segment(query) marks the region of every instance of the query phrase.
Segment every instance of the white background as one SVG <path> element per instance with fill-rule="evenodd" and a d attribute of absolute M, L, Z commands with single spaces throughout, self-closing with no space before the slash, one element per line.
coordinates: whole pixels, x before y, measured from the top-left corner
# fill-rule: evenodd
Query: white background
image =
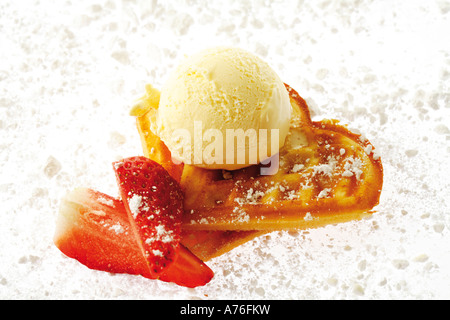
<path fill-rule="evenodd" d="M 0 299 L 377 299 L 450 299 L 450 207 L 449 203 L 450 107 L 450 1 L 385 1 L 115 1 L 5 1 L 0 1 L 0 195 L 1 205 L 0 240 Z M 384 165 L 385 181 L 380 204 L 371 219 L 307 231 L 270 233 L 208 263 L 216 275 L 206 287 L 190 289 L 129 275 L 117 275 L 89 270 L 74 260 L 66 258 L 53 245 L 52 238 L 60 199 L 67 191 L 80 186 L 93 188 L 112 195 L 118 195 L 111 163 L 119 158 L 143 154 L 133 118 L 127 115 L 132 101 L 143 93 L 145 82 L 160 87 L 173 67 L 186 55 L 216 44 L 239 46 L 259 55 L 271 64 L 283 80 L 299 92 L 308 102 L 315 119 L 334 118 L 363 133 L 377 148 Z"/>

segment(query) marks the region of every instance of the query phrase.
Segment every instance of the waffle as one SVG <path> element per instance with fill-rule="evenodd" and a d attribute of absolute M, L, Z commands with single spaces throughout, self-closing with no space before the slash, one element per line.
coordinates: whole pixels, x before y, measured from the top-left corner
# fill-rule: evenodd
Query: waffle
<path fill-rule="evenodd" d="M 284 146 L 280 149 L 278 170 L 270 175 L 260 175 L 262 164 L 233 171 L 209 170 L 193 166 L 173 163 L 168 149 L 160 139 L 150 131 L 149 110 L 142 110 L 137 114 L 137 125 L 145 155 L 163 165 L 174 178 L 179 182 L 185 193 L 183 225 L 183 237 L 185 245 L 202 259 L 206 260 L 224 253 L 257 236 L 275 230 L 305 229 L 318 227 L 360 219 L 371 214 L 371 210 L 378 204 L 383 181 L 383 171 L 381 162 L 370 142 L 359 135 L 351 132 L 335 120 L 312 121 L 307 104 L 292 88 L 286 85 L 294 112 L 289 133 Z"/>

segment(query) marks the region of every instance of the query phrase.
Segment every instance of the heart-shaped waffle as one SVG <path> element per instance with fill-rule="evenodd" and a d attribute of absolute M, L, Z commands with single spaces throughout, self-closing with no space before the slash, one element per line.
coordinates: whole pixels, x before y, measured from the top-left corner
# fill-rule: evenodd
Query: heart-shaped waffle
<path fill-rule="evenodd" d="M 279 151 L 279 165 L 276 173 L 269 175 L 260 175 L 262 165 L 255 165 L 234 171 L 212 170 L 172 162 L 170 151 L 160 139 L 150 130 L 151 110 L 143 109 L 131 111 L 137 118 L 137 125 L 145 156 L 161 164 L 179 182 L 185 194 L 183 222 L 183 243 L 201 259 L 206 260 L 224 253 L 241 244 L 257 236 L 273 230 L 306 229 L 360 219 L 371 214 L 371 210 L 378 204 L 383 182 L 383 171 L 381 161 L 369 141 L 360 135 L 351 132 L 335 120 L 312 121 L 307 104 L 294 89 L 286 85 L 294 111 L 288 136 L 284 145 Z M 147 87 L 148 96 L 157 101 L 159 93 L 155 88 Z"/>

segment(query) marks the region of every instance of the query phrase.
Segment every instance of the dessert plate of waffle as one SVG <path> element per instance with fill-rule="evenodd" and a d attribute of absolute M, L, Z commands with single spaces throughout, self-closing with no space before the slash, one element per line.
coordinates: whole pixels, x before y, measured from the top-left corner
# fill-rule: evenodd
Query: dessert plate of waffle
<path fill-rule="evenodd" d="M 336 120 L 313 121 L 306 103 L 296 90 L 284 83 L 266 63 L 256 56 L 236 48 L 219 47 L 203 51 L 187 60 L 176 69 L 162 91 L 147 84 L 145 95 L 136 101 L 129 113 L 135 117 L 144 156 L 135 156 L 112 162 L 120 194 L 118 199 L 94 190 L 81 188 L 67 194 L 61 204 L 54 240 L 57 247 L 66 255 L 93 269 L 110 272 L 135 274 L 188 287 L 204 286 L 214 277 L 214 272 L 204 263 L 272 230 L 302 230 L 361 219 L 371 214 L 379 201 L 383 182 L 383 170 L 381 160 L 372 144 L 360 134 L 355 134 Z M 230 130 L 264 133 L 271 129 L 271 140 L 263 139 L 257 142 L 242 137 L 240 147 L 234 150 L 235 137 L 223 144 L 223 133 Z M 221 141 L 211 154 L 205 156 L 202 149 L 206 150 L 203 136 L 196 145 L 198 123 L 203 135 L 203 125 L 220 136 L 214 141 Z M 192 132 L 194 136 L 194 151 L 200 151 L 199 162 L 191 163 L 191 155 L 180 155 L 179 148 L 191 150 Z M 245 151 L 254 162 L 227 162 L 239 158 L 239 151 Z M 210 162 L 225 149 L 227 161 Z M 184 140 L 175 134 L 181 131 L 189 138 Z M 260 151 L 270 146 L 270 153 Z"/>
<path fill-rule="evenodd" d="M 383 182 L 383 170 L 381 160 L 372 144 L 360 134 L 355 134 L 336 120 L 312 121 L 308 107 L 304 99 L 290 86 L 286 85 L 293 111 L 290 129 L 285 145 L 280 149 L 278 171 L 270 175 L 260 175 L 261 164 L 231 171 L 217 169 L 211 170 L 172 161 L 171 152 L 160 138 L 150 130 L 150 118 L 151 106 L 158 103 L 159 91 L 151 86 L 147 86 L 146 103 L 140 103 L 138 108 L 133 108 L 130 114 L 136 116 L 136 123 L 145 156 L 161 164 L 180 184 L 184 192 L 184 211 L 182 228 L 183 244 L 204 261 L 217 257 L 250 240 L 271 231 L 315 228 L 327 225 L 361 219 L 370 215 L 379 201 Z M 148 105 L 147 110 L 141 105 Z"/>

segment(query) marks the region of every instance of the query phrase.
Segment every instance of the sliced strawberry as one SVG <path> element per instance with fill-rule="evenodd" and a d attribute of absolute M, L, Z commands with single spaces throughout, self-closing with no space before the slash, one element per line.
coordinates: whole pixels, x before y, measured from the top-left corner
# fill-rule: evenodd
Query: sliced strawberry
<path fill-rule="evenodd" d="M 160 277 L 159 279 L 164 281 L 173 282 L 186 287 L 194 287 L 208 283 L 213 278 L 214 274 L 212 270 L 200 259 L 189 251 L 186 247 L 180 244 L 180 249 L 177 257 L 173 264 L 170 265 Z"/>
<path fill-rule="evenodd" d="M 77 260 L 81 263 L 92 269 L 116 273 L 124 273 L 140 275 L 154 280 L 154 276 L 150 271 L 148 264 L 137 244 L 135 236 L 128 219 L 128 214 L 122 201 L 116 199 L 102 193 L 90 189 L 80 188 L 68 194 L 62 201 L 56 227 L 54 239 L 55 245 L 66 255 Z M 188 287 L 203 286 L 213 278 L 213 271 L 183 246 L 180 246 L 176 259 L 159 278 L 161 280 Z"/>
<path fill-rule="evenodd" d="M 129 223 L 127 213 L 121 201 L 99 192 L 84 188 L 79 188 L 67 194 L 61 203 L 59 214 L 57 220 L 54 241 L 55 245 L 66 255 L 77 260 L 81 263 L 92 269 L 116 273 L 138 274 L 151 279 L 151 276 L 144 257 L 136 244 L 136 240 Z"/>
<path fill-rule="evenodd" d="M 181 218 L 183 211 L 183 194 L 180 186 L 161 165 L 145 157 L 132 157 L 113 163 L 123 203 L 128 213 L 128 217 L 139 247 L 143 255 L 147 260 L 151 274 L 156 278 L 175 260 L 179 246 L 181 230 Z"/>

